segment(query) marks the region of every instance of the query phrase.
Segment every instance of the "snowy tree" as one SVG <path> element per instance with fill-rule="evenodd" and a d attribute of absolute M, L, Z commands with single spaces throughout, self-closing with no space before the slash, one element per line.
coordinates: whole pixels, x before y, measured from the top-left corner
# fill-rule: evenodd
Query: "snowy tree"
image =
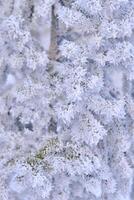
<path fill-rule="evenodd" d="M 11 0 L 0 1 L 0 96 L 0 178 L 0 200 L 7 200 L 88 200 L 134 200 L 134 178 L 133 174 L 134 162 L 134 51 L 134 2 L 129 0 Z"/>

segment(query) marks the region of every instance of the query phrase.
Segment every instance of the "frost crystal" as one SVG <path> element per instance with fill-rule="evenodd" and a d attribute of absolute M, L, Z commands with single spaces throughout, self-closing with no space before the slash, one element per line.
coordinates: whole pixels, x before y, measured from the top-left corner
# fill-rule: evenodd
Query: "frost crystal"
<path fill-rule="evenodd" d="M 134 0 L 4 0 L 0 1 L 0 123 L 0 200 L 134 200 L 134 103 Z"/>

